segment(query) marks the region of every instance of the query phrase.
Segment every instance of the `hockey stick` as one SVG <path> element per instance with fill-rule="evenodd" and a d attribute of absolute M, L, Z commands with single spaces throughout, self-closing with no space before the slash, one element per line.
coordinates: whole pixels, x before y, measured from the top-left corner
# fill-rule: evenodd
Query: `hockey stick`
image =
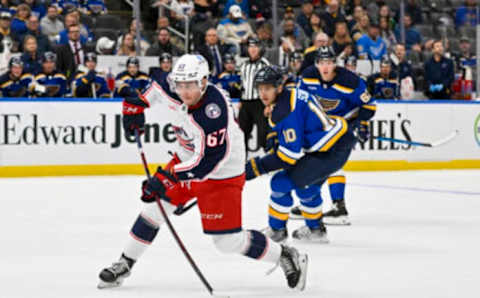
<path fill-rule="evenodd" d="M 212 296 L 220 298 L 221 297 L 228 298 L 228 296 L 219 296 L 215 295 L 213 289 L 204 276 L 185 247 L 183 243 L 179 237 L 170 220 L 164 208 L 160 198 L 156 195 L 156 202 L 169 229 L 174 238 L 179 246 L 181 250 L 196 273 L 209 292 Z M 141 158 L 144 169 L 147 176 L 148 180 L 151 180 L 151 176 L 146 159 L 142 144 L 140 138 L 140 134 L 137 128 L 135 131 L 135 137 L 137 145 Z"/>
<path fill-rule="evenodd" d="M 414 146 L 432 147 L 436 147 L 444 144 L 447 143 L 455 138 L 458 134 L 458 130 L 456 130 L 447 136 L 434 142 L 426 143 L 428 142 L 420 142 L 404 140 L 398 139 L 376 136 L 372 137 L 380 141 L 386 141 L 406 144 Z"/>

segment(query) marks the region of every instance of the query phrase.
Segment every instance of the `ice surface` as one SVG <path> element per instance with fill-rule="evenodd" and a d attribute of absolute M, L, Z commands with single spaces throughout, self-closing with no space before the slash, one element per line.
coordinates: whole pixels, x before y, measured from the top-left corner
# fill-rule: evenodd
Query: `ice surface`
<path fill-rule="evenodd" d="M 353 298 L 478 297 L 480 280 L 480 171 L 412 171 L 408 172 L 389 172 L 347 173 L 347 203 L 353 224 L 349 227 L 329 227 L 329 245 L 294 244 L 309 254 L 310 262 L 307 289 L 302 294 L 288 290 L 281 269 L 266 277 L 270 264 L 252 261 L 240 256 L 222 255 L 216 251 L 208 236 L 202 235 L 199 216 L 197 209 L 181 217 L 174 217 L 173 222 L 188 249 L 214 288 L 221 294 L 227 294 L 233 297 L 298 297 Z M 29 297 L 64 298 L 105 297 L 109 298 L 166 297 L 210 297 L 188 264 L 166 228 L 160 231 L 156 241 L 136 265 L 132 274 L 120 289 L 96 290 L 98 272 L 119 257 L 130 227 L 142 206 L 138 199 L 141 176 L 0 179 L 0 218 L 1 226 L 0 251 L 0 298 Z M 268 180 L 267 176 L 247 183 L 244 193 L 243 219 L 245 228 L 263 228 L 267 223 Z M 328 189 L 324 188 L 325 208 L 329 205 Z M 291 221 L 289 226 L 291 232 L 302 221 Z"/>

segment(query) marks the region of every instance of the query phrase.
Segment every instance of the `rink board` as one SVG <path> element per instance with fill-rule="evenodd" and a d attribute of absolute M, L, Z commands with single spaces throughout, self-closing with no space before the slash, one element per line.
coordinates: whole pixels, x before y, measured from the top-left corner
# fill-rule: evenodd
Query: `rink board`
<path fill-rule="evenodd" d="M 139 162 L 139 157 L 134 140 L 125 138 L 121 126 L 121 99 L 8 99 L 0 99 L 0 177 L 75 175 L 143 174 L 143 169 Z M 442 138 L 457 130 L 459 133 L 455 139 L 445 145 L 433 148 L 416 147 L 370 139 L 364 146 L 357 145 L 346 167 L 347 170 L 391 170 L 480 168 L 480 102 L 452 101 L 405 101 L 401 102 L 381 101 L 378 105 L 377 114 L 371 122 L 372 135 L 426 142 L 431 142 Z M 168 150 L 175 150 L 175 135 L 171 126 L 168 112 L 154 106 L 146 112 L 148 127 L 143 139 L 147 158 L 152 166 L 164 163 L 169 159 Z"/>

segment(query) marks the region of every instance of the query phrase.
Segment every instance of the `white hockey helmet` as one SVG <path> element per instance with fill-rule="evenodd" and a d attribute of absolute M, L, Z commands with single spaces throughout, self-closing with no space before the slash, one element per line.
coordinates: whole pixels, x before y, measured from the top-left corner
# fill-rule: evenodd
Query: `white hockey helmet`
<path fill-rule="evenodd" d="M 210 72 L 209 69 L 208 63 L 204 57 L 200 55 L 196 54 L 185 54 L 178 59 L 173 67 L 171 72 L 168 77 L 169 83 L 171 87 L 175 88 L 175 83 L 180 82 L 184 82 L 197 81 L 200 88 L 203 78 L 208 78 Z"/>

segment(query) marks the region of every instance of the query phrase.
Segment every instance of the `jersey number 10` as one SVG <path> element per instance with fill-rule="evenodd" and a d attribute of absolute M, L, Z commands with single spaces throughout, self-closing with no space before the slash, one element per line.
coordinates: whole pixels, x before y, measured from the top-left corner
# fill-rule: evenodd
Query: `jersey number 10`
<path fill-rule="evenodd" d="M 221 145 L 225 142 L 226 128 L 222 128 L 222 129 L 213 132 L 207 135 L 207 146 L 210 147 L 215 147 Z"/>

